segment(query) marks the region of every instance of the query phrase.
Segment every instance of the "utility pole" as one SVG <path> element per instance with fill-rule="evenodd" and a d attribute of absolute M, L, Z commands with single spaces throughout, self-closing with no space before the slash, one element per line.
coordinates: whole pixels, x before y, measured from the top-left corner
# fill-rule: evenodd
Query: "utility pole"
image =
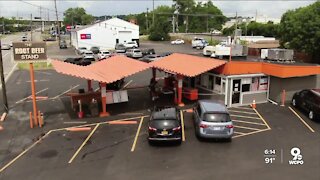
<path fill-rule="evenodd" d="M 152 16 L 153 20 L 152 24 L 154 25 L 155 18 L 154 15 L 154 0 L 153 1 L 153 18 Z"/>
<path fill-rule="evenodd" d="M 258 13 L 256 9 L 255 20 L 256 23 L 257 19 Z"/>
<path fill-rule="evenodd" d="M 30 32 L 31 38 L 30 36 L 30 41 L 32 41 L 32 15 L 31 13 L 30 22 Z"/>
<path fill-rule="evenodd" d="M 147 8 L 146 15 L 146 28 L 147 32 L 149 28 L 148 25 L 148 14 L 149 8 Z"/>
<path fill-rule="evenodd" d="M 0 69 L 1 81 L 2 87 L 3 103 L 5 111 L 6 112 L 8 113 L 9 108 L 8 105 L 7 97 L 6 92 L 6 87 L 4 77 L 3 62 L 2 56 L 1 43 L 1 38 L 0 41 Z"/>
<path fill-rule="evenodd" d="M 210 32 L 209 31 L 208 28 L 209 30 L 208 20 L 208 16 L 207 14 L 206 23 L 206 32 Z"/>
<path fill-rule="evenodd" d="M 189 16 L 187 14 L 186 19 L 186 33 L 188 33 L 188 18 Z"/>
<path fill-rule="evenodd" d="M 2 29 L 4 35 L 5 33 L 5 27 L 4 16 L 2 19 Z"/>
<path fill-rule="evenodd" d="M 58 17 L 57 5 L 56 0 L 54 0 L 55 6 L 56 20 L 57 27 L 58 29 L 57 30 L 56 37 L 58 37 L 58 42 L 60 47 L 60 23 Z"/>
<path fill-rule="evenodd" d="M 173 13 L 172 20 L 172 24 L 173 30 L 172 28 L 172 33 L 175 33 L 175 17 Z"/>

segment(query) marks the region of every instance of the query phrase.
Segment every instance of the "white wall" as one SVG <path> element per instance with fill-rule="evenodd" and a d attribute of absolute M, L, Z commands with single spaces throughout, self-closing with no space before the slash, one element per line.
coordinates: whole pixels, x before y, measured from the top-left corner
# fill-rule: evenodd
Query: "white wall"
<path fill-rule="evenodd" d="M 114 49 L 116 44 L 116 39 L 119 39 L 119 31 L 126 32 L 127 32 L 132 35 L 123 37 L 125 36 L 120 37 L 123 41 L 119 43 L 122 43 L 125 41 L 132 41 L 132 39 L 139 39 L 139 26 L 116 18 L 112 18 L 114 19 L 107 20 L 77 31 L 77 37 L 78 41 L 77 45 L 73 45 L 76 47 L 85 47 L 89 49 L 93 46 L 97 46 L 101 48 L 102 49 Z M 91 34 L 91 39 L 81 39 L 81 34 Z"/>

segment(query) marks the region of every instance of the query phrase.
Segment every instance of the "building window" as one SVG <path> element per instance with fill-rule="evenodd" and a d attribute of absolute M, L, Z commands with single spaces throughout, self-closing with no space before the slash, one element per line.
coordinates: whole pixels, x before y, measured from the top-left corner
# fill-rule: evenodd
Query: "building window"
<path fill-rule="evenodd" d="M 220 85 L 221 85 L 221 77 L 216 77 L 215 82 L 215 84 Z"/>
<path fill-rule="evenodd" d="M 211 90 L 213 90 L 214 86 L 214 76 L 210 75 L 209 76 L 209 81 L 208 88 Z"/>
<path fill-rule="evenodd" d="M 249 92 L 250 90 L 250 84 L 243 84 L 242 87 L 242 92 Z"/>

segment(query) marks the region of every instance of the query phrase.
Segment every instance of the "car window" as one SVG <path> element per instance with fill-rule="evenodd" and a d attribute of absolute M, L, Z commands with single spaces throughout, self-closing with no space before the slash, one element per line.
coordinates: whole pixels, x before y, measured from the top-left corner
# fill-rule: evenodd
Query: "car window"
<path fill-rule="evenodd" d="M 140 53 L 142 51 L 138 50 L 133 51 L 136 53 Z"/>
<path fill-rule="evenodd" d="M 199 116 L 200 118 L 201 116 L 201 112 L 202 114 L 201 110 L 200 105 L 197 105 L 197 112 Z"/>
<path fill-rule="evenodd" d="M 203 121 L 212 122 L 227 122 L 231 121 L 230 116 L 228 114 L 222 113 L 213 113 L 215 114 L 210 113 L 206 113 L 204 116 Z"/>
<path fill-rule="evenodd" d="M 179 122 L 176 120 L 153 120 L 150 122 L 150 126 L 153 127 L 161 129 L 169 129 L 179 126 Z"/>

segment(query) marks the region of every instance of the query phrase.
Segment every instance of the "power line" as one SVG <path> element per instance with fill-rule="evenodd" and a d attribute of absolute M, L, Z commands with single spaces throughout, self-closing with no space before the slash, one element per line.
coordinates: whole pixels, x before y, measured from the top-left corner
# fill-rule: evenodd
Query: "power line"
<path fill-rule="evenodd" d="M 55 13 L 57 12 L 53 9 L 48 8 L 40 6 L 41 5 L 32 4 L 34 3 L 27 2 L 23 0 L 19 0 L 19 1 L 32 6 L 39 8 L 47 9 L 47 10 Z M 63 12 L 59 12 L 59 10 L 57 13 L 64 15 L 64 13 Z"/>

